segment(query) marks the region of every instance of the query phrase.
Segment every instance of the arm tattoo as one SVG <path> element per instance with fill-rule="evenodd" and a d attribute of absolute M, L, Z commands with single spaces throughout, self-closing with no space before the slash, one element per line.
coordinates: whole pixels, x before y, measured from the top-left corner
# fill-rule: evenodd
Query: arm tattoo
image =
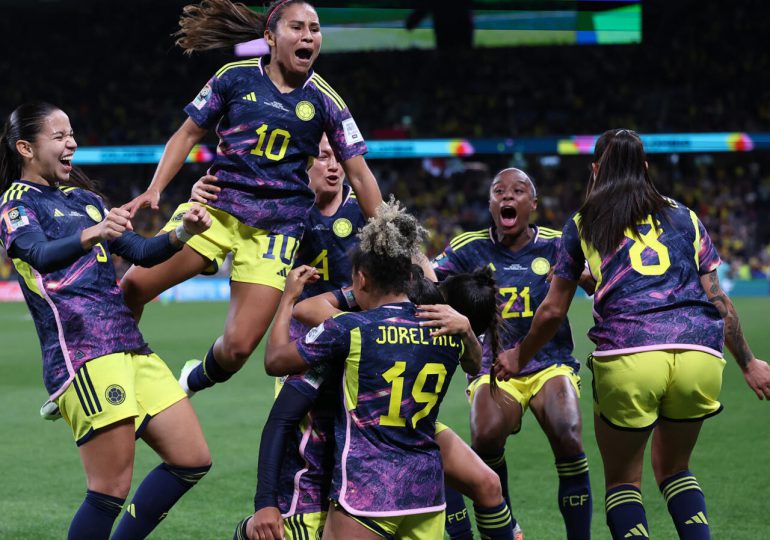
<path fill-rule="evenodd" d="M 707 275 L 707 284 L 706 293 L 709 300 L 714 304 L 720 315 L 724 320 L 724 329 L 725 343 L 741 368 L 745 368 L 754 357 L 744 336 L 737 313 L 732 302 L 721 289 L 716 271 Z"/>

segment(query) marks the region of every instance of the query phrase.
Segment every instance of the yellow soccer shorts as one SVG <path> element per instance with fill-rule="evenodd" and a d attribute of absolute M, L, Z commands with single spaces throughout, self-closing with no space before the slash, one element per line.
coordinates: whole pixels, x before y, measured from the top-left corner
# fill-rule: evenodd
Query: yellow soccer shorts
<path fill-rule="evenodd" d="M 386 539 L 413 540 L 443 540 L 445 525 L 445 510 L 441 511 L 388 517 L 367 517 L 352 515 L 341 507 L 338 502 L 333 501 L 336 510 L 342 512 L 376 534 Z"/>
<path fill-rule="evenodd" d="M 284 518 L 285 540 L 320 540 L 322 536 L 324 527 L 326 520 L 327 512 L 304 513 L 300 513 Z"/>
<path fill-rule="evenodd" d="M 65 420 L 71 427 L 76 444 L 80 446 L 89 440 L 95 431 L 129 418 L 134 418 L 137 439 L 149 420 L 155 415 L 187 396 L 165 363 L 156 354 L 142 355 L 122 352 L 107 355 L 90 360 L 79 368 L 73 381 L 56 401 Z"/>
<path fill-rule="evenodd" d="M 526 411 L 532 398 L 536 395 L 549 380 L 561 376 L 567 377 L 577 394 L 580 398 L 580 378 L 571 366 L 563 365 L 553 365 L 532 374 L 519 377 L 514 377 L 506 381 L 497 381 L 498 389 L 506 393 L 521 405 L 522 413 Z M 469 385 L 467 390 L 471 404 L 475 393 L 480 386 L 490 384 L 491 375 L 485 374 L 474 379 Z"/>
<path fill-rule="evenodd" d="M 211 262 L 218 268 L 222 265 L 228 253 L 233 252 L 231 281 L 266 285 L 283 291 L 287 274 L 292 268 L 294 256 L 299 245 L 297 238 L 273 233 L 246 225 L 225 211 L 202 204 L 212 216 L 212 225 L 210 229 L 201 234 L 193 236 L 186 244 Z M 183 214 L 195 203 L 187 202 L 178 206 L 169 222 L 163 227 L 162 231 L 170 231 L 176 228 L 182 221 Z"/>
<path fill-rule="evenodd" d="M 612 426 L 620 429 L 633 430 L 646 430 L 654 427 L 659 418 L 672 421 L 699 421 L 719 413 L 723 407 L 718 399 L 721 389 L 724 360 L 703 351 L 670 349 L 612 356 L 592 357 L 587 365 L 593 374 L 594 412 Z"/>

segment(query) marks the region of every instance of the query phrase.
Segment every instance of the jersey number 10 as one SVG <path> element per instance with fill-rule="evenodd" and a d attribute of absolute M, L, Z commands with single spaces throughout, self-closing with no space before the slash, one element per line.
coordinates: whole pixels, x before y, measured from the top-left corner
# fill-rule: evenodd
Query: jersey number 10
<path fill-rule="evenodd" d="M 258 156 L 264 156 L 273 161 L 278 161 L 284 158 L 290 141 L 291 135 L 288 131 L 278 128 L 272 130 L 268 137 L 267 133 L 269 128 L 268 124 L 263 124 L 255 131 L 259 136 L 256 146 L 251 150 L 251 154 Z M 281 141 L 279 150 L 275 153 L 275 147 L 279 137 Z"/>

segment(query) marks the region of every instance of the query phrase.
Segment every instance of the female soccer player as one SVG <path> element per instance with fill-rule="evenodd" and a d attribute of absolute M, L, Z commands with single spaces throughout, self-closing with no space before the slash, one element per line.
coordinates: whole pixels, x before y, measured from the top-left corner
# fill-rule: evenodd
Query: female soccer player
<path fill-rule="evenodd" d="M 458 317 L 433 333 L 423 327 L 405 293 L 411 270 L 411 257 L 418 250 L 423 234 L 417 222 L 394 206 L 389 208 L 362 230 L 360 246 L 353 258 L 353 291 L 363 312 L 342 314 L 313 329 L 300 341 L 289 341 L 288 324 L 294 298 L 282 300 L 265 355 L 266 370 L 272 374 L 297 372 L 324 360 L 342 371 L 342 397 L 335 424 L 336 447 L 334 479 L 331 496 L 333 502 L 323 534 L 329 538 L 379 538 L 391 535 L 419 538 L 440 538 L 444 527 L 443 477 L 438 449 L 434 440 L 437 409 L 458 361 L 468 372 L 475 372 L 480 365 L 481 349 L 466 317 Z"/>
<path fill-rule="evenodd" d="M 597 347 L 589 364 L 594 377 L 595 430 L 605 469 L 607 523 L 613 538 L 650 537 L 640 490 L 644 450 L 652 432 L 652 470 L 681 539 L 710 539 L 706 501 L 695 477 L 689 470 L 689 461 L 704 419 L 721 412 L 720 393 L 723 367 L 722 348 L 725 340 L 756 396 L 770 399 L 770 366 L 755 358 L 745 340 L 733 304 L 719 286 L 716 269 L 721 261 L 704 227 L 693 211 L 659 193 L 650 179 L 643 145 L 637 134 L 627 129 L 605 131 L 596 143 L 592 176 L 582 208 L 565 226 L 551 288 L 535 315 L 530 330 L 518 348 L 501 357 L 496 372 L 503 380 L 516 373 L 529 371 L 529 361 L 559 331 L 586 262 L 597 283 L 594 304 L 595 325 L 588 334 Z"/>
<path fill-rule="evenodd" d="M 263 431 L 258 472 L 258 487 L 255 502 L 256 513 L 239 524 L 234 539 L 257 538 L 268 540 L 280 537 L 279 532 L 284 525 L 287 538 L 316 537 L 325 522 L 334 453 L 333 418 L 339 398 L 339 379 L 328 378 L 324 365 L 300 375 L 286 377 Z M 495 473 L 447 426 L 437 423 L 436 435 L 447 481 L 474 500 L 479 530 L 491 540 L 514 539 L 507 506 L 503 501 L 500 483 Z M 485 269 L 473 273 L 454 276 L 443 283 L 441 292 L 434 282 L 425 279 L 419 266 L 412 265 L 413 274 L 406 291 L 409 298 L 415 304 L 444 304 L 446 294 L 450 304 L 467 313 L 472 328 L 477 335 L 488 332 L 493 340 L 496 333 L 496 289 L 490 272 Z M 306 299 L 295 306 L 294 317 L 309 325 L 316 325 L 342 312 L 338 309 L 357 310 L 353 297 L 343 290 Z M 441 306 L 421 305 L 417 315 L 433 319 L 433 324 L 442 325 L 445 318 L 458 316 Z M 285 294 L 289 298 L 301 298 L 295 271 L 290 276 Z M 464 521 L 471 535 L 466 516 L 454 516 L 446 522 L 447 530 L 456 532 L 458 523 Z M 297 433 L 297 425 L 304 416 L 301 429 Z M 285 519 L 281 524 L 281 511 Z"/>
<path fill-rule="evenodd" d="M 153 265 L 167 259 L 180 250 L 187 239 L 206 230 L 212 222 L 205 209 L 195 206 L 187 210 L 175 231 L 146 240 L 132 232 L 128 210 L 117 208 L 107 211 L 101 198 L 92 191 L 94 185 L 71 164 L 77 147 L 67 114 L 50 104 L 32 103 L 19 106 L 9 117 L 0 136 L 0 240 L 18 271 L 20 285 L 36 326 L 43 355 L 43 378 L 52 402 L 56 403 L 73 433 L 87 477 L 87 496 L 70 524 L 68 539 L 106 539 L 130 489 L 136 438 L 141 436 L 164 460 L 142 482 L 112 538 L 121 540 L 144 538 L 153 530 L 179 498 L 205 475 L 211 465 L 209 452 L 195 413 L 164 362 L 145 343 L 118 287 L 110 253 L 116 253 L 138 264 Z"/>
<path fill-rule="evenodd" d="M 229 252 L 233 253 L 230 306 L 224 333 L 213 344 L 202 361 L 187 364 L 179 383 L 190 393 L 227 380 L 239 370 L 259 343 L 274 314 L 314 197 L 306 173 L 308 159 L 317 155 L 321 135 L 325 132 L 366 215 L 373 216 L 382 201 L 378 186 L 362 156 L 366 151 L 365 143 L 345 103 L 329 84 L 311 69 L 321 47 L 320 25 L 314 7 L 302 0 L 282 0 L 273 2 L 264 15 L 227 0 L 207 0 L 185 8 L 177 43 L 188 52 L 218 48 L 260 37 L 271 47 L 267 57 L 229 63 L 219 70 L 185 109 L 189 117 L 169 141 L 148 190 L 125 206 L 133 214 L 147 204 L 156 210 L 160 194 L 177 173 L 193 146 L 213 127 L 221 140 L 210 173 L 217 177 L 221 191 L 209 209 L 214 221 L 210 231 L 192 240 L 180 253 L 153 269 L 131 268 L 122 281 L 127 302 L 138 318 L 144 304 L 168 288 L 200 273 L 214 262 L 219 264 Z M 175 228 L 188 203 L 180 207 L 166 228 Z"/>
<path fill-rule="evenodd" d="M 582 425 L 579 406 L 579 364 L 572 355 L 573 345 L 569 324 L 565 319 L 555 337 L 528 368 L 499 387 L 505 394 L 502 399 L 495 399 L 490 390 L 490 371 L 494 358 L 489 347 L 485 347 L 483 374 L 470 382 L 472 446 L 500 477 L 505 497 L 509 502 L 504 448 L 507 437 L 519 431 L 524 411 L 530 407 L 549 440 L 555 459 L 559 479 L 558 502 L 569 540 L 589 539 L 592 508 L 588 466 L 582 443 Z M 506 169 L 497 174 L 491 183 L 489 208 L 494 222 L 494 228 L 458 235 L 433 263 L 439 279 L 460 272 L 468 272 L 483 264 L 493 269 L 499 289 L 500 310 L 503 321 L 501 336 L 503 349 L 510 349 L 526 334 L 536 308 L 545 297 L 548 289 L 547 277 L 555 261 L 561 235 L 557 231 L 528 224 L 537 203 L 535 185 L 522 170 Z"/>

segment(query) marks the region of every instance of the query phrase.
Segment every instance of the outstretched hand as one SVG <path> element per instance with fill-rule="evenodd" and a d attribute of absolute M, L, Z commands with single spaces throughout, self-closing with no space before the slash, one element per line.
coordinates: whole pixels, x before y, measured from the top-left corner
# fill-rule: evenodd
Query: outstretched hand
<path fill-rule="evenodd" d="M 131 218 L 133 218 L 138 210 L 148 206 L 153 210 L 158 210 L 159 206 L 160 192 L 153 189 L 149 189 L 129 202 L 122 206 L 122 208 L 128 211 Z"/>
<path fill-rule="evenodd" d="M 755 358 L 749 362 L 743 372 L 744 377 L 747 383 L 760 400 L 765 399 L 770 400 L 770 366 L 764 361 Z"/>

